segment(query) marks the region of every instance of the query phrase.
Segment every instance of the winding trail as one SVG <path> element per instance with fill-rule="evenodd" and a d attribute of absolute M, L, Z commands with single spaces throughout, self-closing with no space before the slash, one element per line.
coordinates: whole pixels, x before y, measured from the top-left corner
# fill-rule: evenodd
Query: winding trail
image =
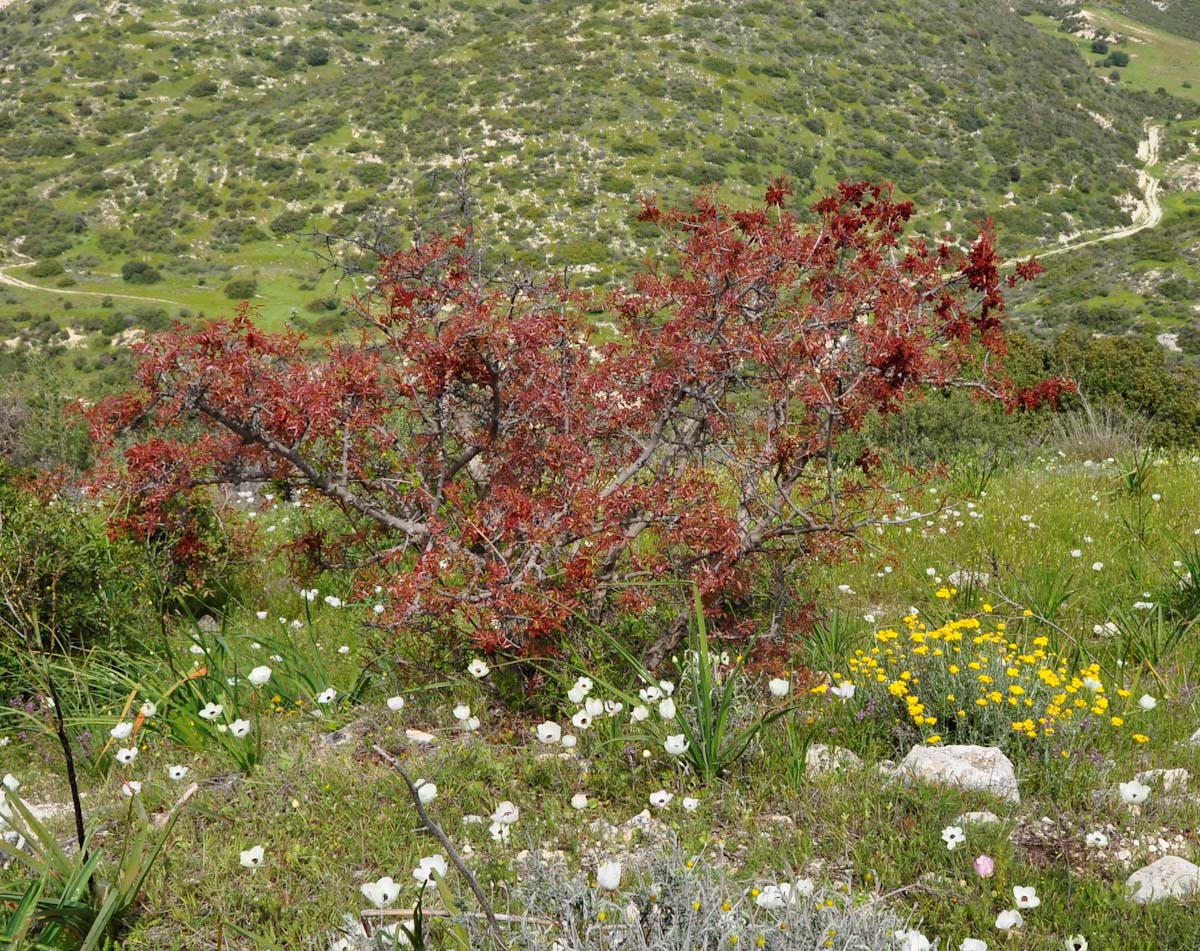
<path fill-rule="evenodd" d="M 179 306 L 178 302 L 172 300 L 150 296 L 53 288 L 44 287 L 24 281 L 11 275 L 10 270 L 32 266 L 36 261 L 27 258 L 24 262 L 0 268 L 0 284 L 22 289 L 57 295 L 85 296 L 159 303 L 175 307 Z"/>
<path fill-rule="evenodd" d="M 1041 259 L 1100 243 L 1129 237 L 1143 230 L 1156 226 L 1161 222 L 1163 214 L 1158 195 L 1161 180 L 1153 176 L 1149 170 L 1158 163 L 1164 125 L 1147 123 L 1146 128 L 1147 137 L 1139 143 L 1137 157 L 1143 161 L 1143 168 L 1138 171 L 1138 180 L 1144 197 L 1133 215 L 1133 221 L 1128 225 L 1091 237 L 1081 236 L 1078 240 L 1069 241 L 1048 250 L 1036 252 L 1036 258 Z"/>

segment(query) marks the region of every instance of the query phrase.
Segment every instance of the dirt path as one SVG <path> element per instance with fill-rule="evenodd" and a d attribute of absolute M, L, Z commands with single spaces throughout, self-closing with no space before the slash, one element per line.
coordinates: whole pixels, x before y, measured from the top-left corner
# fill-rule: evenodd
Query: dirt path
<path fill-rule="evenodd" d="M 1144 162 L 1144 167 L 1138 171 L 1138 179 L 1143 198 L 1130 224 L 1096 236 L 1080 238 L 1037 253 L 1039 259 L 1075 250 L 1095 244 L 1129 237 L 1145 229 L 1157 226 L 1162 221 L 1162 210 L 1158 195 L 1161 182 L 1149 171 L 1159 160 L 1159 153 L 1164 127 L 1147 123 L 1147 138 L 1139 143 L 1137 157 Z"/>
<path fill-rule="evenodd" d="M 165 304 L 174 307 L 178 306 L 176 301 L 149 296 L 52 288 L 48 288 L 27 282 L 12 276 L 9 271 L 19 268 L 28 267 L 35 263 L 32 259 L 25 262 L 0 268 L 0 285 L 5 285 L 21 289 L 41 292 L 54 295 L 88 296 Z M 0 0 L 0 9 L 5 1 Z"/>

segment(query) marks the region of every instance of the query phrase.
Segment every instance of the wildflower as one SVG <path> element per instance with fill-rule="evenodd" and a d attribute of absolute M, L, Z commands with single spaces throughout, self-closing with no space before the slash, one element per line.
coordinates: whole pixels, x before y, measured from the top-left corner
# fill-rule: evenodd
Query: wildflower
<path fill-rule="evenodd" d="M 619 888 L 622 871 L 621 862 L 614 860 L 607 860 L 598 866 L 596 875 L 598 887 L 610 891 L 614 891 Z"/>
<path fill-rule="evenodd" d="M 630 717 L 633 722 L 641 722 L 647 719 L 650 715 L 647 707 L 639 704 L 634 707 L 631 711 Z"/>
<path fill-rule="evenodd" d="M 582 703 L 584 698 L 593 688 L 593 681 L 589 678 L 582 676 L 577 679 L 574 685 L 568 693 L 568 697 L 574 703 Z"/>
<path fill-rule="evenodd" d="M 128 748 L 118 749 L 115 754 L 116 760 L 122 765 L 128 765 L 135 760 L 139 752 L 137 746 L 132 746 Z"/>
<path fill-rule="evenodd" d="M 561 739 L 562 735 L 562 731 L 560 725 L 552 721 L 546 721 L 537 726 L 536 731 L 538 739 L 541 743 L 549 745 L 558 743 Z"/>
<path fill-rule="evenodd" d="M 110 736 L 114 739 L 121 740 L 128 738 L 132 734 L 133 723 L 126 721 L 118 723 L 110 732 Z"/>
<path fill-rule="evenodd" d="M 489 833 L 493 841 L 499 844 L 504 844 L 509 840 L 511 833 L 509 825 L 499 822 L 493 822 L 489 828 Z"/>
<path fill-rule="evenodd" d="M 572 725 L 580 730 L 586 730 L 592 725 L 592 715 L 585 709 L 579 709 L 571 718 Z"/>
<path fill-rule="evenodd" d="M 594 697 L 587 697 L 584 703 L 584 708 L 590 716 L 594 718 L 602 716 L 605 711 L 605 707 L 604 703 L 600 698 Z"/>
<path fill-rule="evenodd" d="M 250 684 L 257 687 L 265 685 L 271 679 L 272 671 L 270 667 L 264 665 L 253 668 L 247 676 L 246 679 Z"/>
<path fill-rule="evenodd" d="M 656 702 L 663 696 L 662 692 L 658 686 L 652 685 L 639 690 L 639 696 L 644 702 L 648 704 Z"/>
<path fill-rule="evenodd" d="M 1128 804 L 1138 804 L 1145 801 L 1148 797 L 1150 793 L 1150 788 L 1146 785 L 1136 780 L 1119 784 L 1119 790 L 1122 800 Z"/>
<path fill-rule="evenodd" d="M 994 873 L 995 867 L 994 859 L 986 855 L 980 855 L 974 861 L 974 870 L 980 877 L 985 878 L 991 877 Z"/>
<path fill-rule="evenodd" d="M 465 720 L 471 718 L 471 710 L 469 705 L 465 704 L 459 704 L 454 707 L 453 713 L 456 720 Z"/>
<path fill-rule="evenodd" d="M 665 680 L 660 680 L 659 687 L 663 696 L 672 697 L 675 686 L 673 682 Z M 722 652 L 722 664 L 729 664 L 729 658 L 727 652 Z"/>
<path fill-rule="evenodd" d="M 650 794 L 649 799 L 649 803 L 656 808 L 664 808 L 674 799 L 674 794 L 664 790 L 660 790 Z"/>
<path fill-rule="evenodd" d="M 783 678 L 774 678 L 769 681 L 768 686 L 771 695 L 779 698 L 786 697 L 790 691 L 790 684 L 788 680 Z"/>
<path fill-rule="evenodd" d="M 844 681 L 831 689 L 830 693 L 835 696 L 844 701 L 851 699 L 854 696 L 856 688 L 854 684 L 848 681 Z"/>
<path fill-rule="evenodd" d="M 686 753 L 688 749 L 688 742 L 684 734 L 676 734 L 667 736 L 664 742 L 664 748 L 669 755 L 676 756 L 680 756 Z"/>
<path fill-rule="evenodd" d="M 571 734 L 564 734 L 561 741 L 561 745 L 566 749 L 573 749 L 577 743 L 577 737 Z"/>
<path fill-rule="evenodd" d="M 1138 705 L 1142 710 L 1147 711 L 1153 710 L 1157 705 L 1157 700 L 1152 695 L 1144 694 L 1138 701 Z"/>
<path fill-rule="evenodd" d="M 127 798 L 131 798 L 140 793 L 142 786 L 142 782 L 131 780 L 127 780 L 122 783 L 121 791 L 123 796 Z"/>
<path fill-rule="evenodd" d="M 467 667 L 468 674 L 477 679 L 481 679 L 487 676 L 490 672 L 490 666 L 481 658 L 474 658 Z"/>
<path fill-rule="evenodd" d="M 1099 680 L 1091 676 L 1083 678 L 1083 686 L 1090 691 L 1095 692 L 1102 690 L 1103 686 Z"/>
<path fill-rule="evenodd" d="M 1064 944 L 1066 951 L 1088 951 L 1088 942 L 1082 934 L 1077 934 L 1067 938 Z"/>
<path fill-rule="evenodd" d="M 786 896 L 779 885 L 773 884 L 765 887 L 759 892 L 755 899 L 757 906 L 767 909 L 778 909 L 783 907 L 786 903 Z"/>
<path fill-rule="evenodd" d="M 325 705 L 333 702 L 337 695 L 337 690 L 333 687 L 329 687 L 317 696 L 316 701 L 319 704 Z"/>
<path fill-rule="evenodd" d="M 256 868 L 260 866 L 264 859 L 264 848 L 260 845 L 255 845 L 248 849 L 240 851 L 240 861 L 241 865 L 247 868 Z"/>
<path fill-rule="evenodd" d="M 15 793 L 20 787 L 20 782 L 12 773 L 6 773 L 0 783 L 3 787 L 9 791 Z M 3 793 L 0 789 L 0 798 L 3 798 Z"/>
<path fill-rule="evenodd" d="M 577 810 L 582 810 L 588 807 L 588 799 L 585 793 L 577 793 L 571 797 L 571 807 Z"/>
<path fill-rule="evenodd" d="M 929 951 L 932 943 L 920 932 L 912 928 L 911 930 L 897 930 L 893 936 L 897 946 L 904 951 Z"/>
<path fill-rule="evenodd" d="M 1029 887 L 1013 886 L 1013 891 L 1015 902 L 1019 908 L 1030 909 L 1040 906 L 1041 900 L 1037 897 L 1035 887 Z"/>
<path fill-rule="evenodd" d="M 500 803 L 491 817 L 494 822 L 504 825 L 511 825 L 517 821 L 519 817 L 519 809 L 515 804 L 510 801 L 505 800 Z"/>
<path fill-rule="evenodd" d="M 323 600 L 329 606 L 333 608 L 338 608 L 342 606 L 342 602 L 340 598 L 330 595 L 326 595 Z"/>
<path fill-rule="evenodd" d="M 385 876 L 374 882 L 368 882 L 363 884 L 360 889 L 363 895 L 377 908 L 387 908 L 397 899 L 399 892 L 399 887 L 391 876 Z"/>
<path fill-rule="evenodd" d="M 1142 744 L 1149 742 L 1149 737 L 1144 734 L 1139 733 L 1135 733 L 1132 737 L 1135 742 Z"/>
<path fill-rule="evenodd" d="M 268 612 L 260 610 L 255 612 L 256 616 L 259 620 L 264 620 L 268 617 Z"/>
<path fill-rule="evenodd" d="M 674 719 L 676 715 L 676 706 L 674 702 L 670 697 L 665 697 L 658 705 L 659 716 L 666 720 Z"/>
<path fill-rule="evenodd" d="M 1088 846 L 1095 848 L 1104 848 L 1109 844 L 1109 840 L 1106 834 L 1098 830 L 1087 833 L 1085 841 Z"/>
<path fill-rule="evenodd" d="M 157 712 L 157 705 L 153 702 L 148 700 L 143 702 L 139 710 L 140 715 L 145 718 L 149 718 L 155 716 Z"/>
<path fill-rule="evenodd" d="M 183 780 L 189 771 L 188 766 L 178 765 L 172 765 L 167 768 L 168 777 L 174 781 Z"/>
<path fill-rule="evenodd" d="M 1104 566 L 1102 562 L 1098 561 L 1093 563 L 1092 570 L 1097 572 L 1102 570 Z"/>
<path fill-rule="evenodd" d="M 943 830 L 941 836 L 946 845 L 947 851 L 953 851 L 957 846 L 965 841 L 965 834 L 963 828 L 959 826 L 949 826 Z"/>
<path fill-rule="evenodd" d="M 214 720 L 223 713 L 223 705 L 208 702 L 198 713 L 201 718 L 208 721 Z"/>
<path fill-rule="evenodd" d="M 1012 930 L 1021 928 L 1024 923 L 1023 917 L 1017 909 L 1002 911 L 997 917 L 995 925 L 998 929 L 1007 932 Z"/>
<path fill-rule="evenodd" d="M 350 647 L 347 645 L 342 645 L 337 648 L 337 653 L 341 655 L 345 655 L 350 653 Z"/>
<path fill-rule="evenodd" d="M 414 782 L 414 786 L 417 790 L 419 800 L 422 804 L 426 804 L 432 801 L 437 795 L 438 790 L 436 784 L 421 778 Z"/>
<path fill-rule="evenodd" d="M 435 874 L 437 878 L 444 878 L 448 871 L 448 865 L 445 857 L 440 854 L 421 858 L 418 867 L 413 870 L 413 877 L 419 882 L 424 883 L 430 881 Z"/>
<path fill-rule="evenodd" d="M 406 702 L 404 697 L 397 695 L 387 699 L 386 704 L 389 709 L 394 712 L 398 712 L 404 708 Z"/>
<path fill-rule="evenodd" d="M 610 717 L 618 715 L 624 708 L 624 704 L 618 701 L 605 701 L 603 705 L 604 713 Z"/>
<path fill-rule="evenodd" d="M 681 801 L 681 805 L 685 812 L 692 812 L 696 811 L 699 805 L 699 799 L 694 797 L 683 797 Z"/>
<path fill-rule="evenodd" d="M 983 940 L 972 938 L 965 938 L 959 947 L 959 951 L 987 951 L 987 944 Z"/>
<path fill-rule="evenodd" d="M 238 738 L 244 738 L 249 734 L 251 727 L 250 722 L 244 719 L 237 719 L 231 723 L 229 728 L 231 733 Z"/>

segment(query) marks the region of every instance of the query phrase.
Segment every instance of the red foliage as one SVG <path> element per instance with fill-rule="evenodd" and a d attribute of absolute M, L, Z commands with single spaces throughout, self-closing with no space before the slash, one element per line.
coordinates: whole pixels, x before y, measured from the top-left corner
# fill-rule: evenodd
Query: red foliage
<path fill-rule="evenodd" d="M 818 222 L 804 225 L 783 207 L 791 187 L 776 180 L 761 208 L 735 212 L 702 193 L 690 208 L 665 210 L 647 199 L 641 218 L 659 224 L 675 252 L 670 260 L 651 261 L 630 286 L 613 291 L 605 306 L 617 332 L 603 339 L 577 297 L 559 285 L 481 283 L 463 236 L 434 239 L 382 261 L 377 293 L 358 303 L 364 329 L 356 344 L 331 344 L 319 355 L 294 335 L 259 332 L 244 309 L 231 322 L 161 335 L 145 345 L 136 391 L 90 410 L 94 438 L 115 449 L 117 434 L 136 422 L 153 434 L 125 448 L 97 478 L 133 500 L 125 529 L 153 532 L 178 514 L 178 500 L 210 484 L 278 478 L 331 499 L 347 516 L 346 534 L 305 541 L 317 550 L 370 550 L 372 566 L 361 581 L 387 584 L 393 625 L 469 633 L 477 649 L 534 652 L 551 648 L 574 612 L 643 611 L 648 601 L 632 583 L 683 578 L 697 581 L 709 599 L 744 597 L 761 558 L 797 559 L 887 517 L 875 452 L 843 466 L 833 459 L 840 436 L 859 428 L 870 412 L 891 413 L 928 387 L 968 387 L 1021 408 L 1057 394 L 1053 383 L 1030 395 L 1013 392 L 1000 377 L 1004 281 L 988 226 L 964 254 L 951 245 L 903 240 L 912 204 L 892 201 L 890 187 L 847 183 L 814 207 Z M 1016 279 L 1032 278 L 1039 266 L 1032 261 L 1017 268 Z"/>

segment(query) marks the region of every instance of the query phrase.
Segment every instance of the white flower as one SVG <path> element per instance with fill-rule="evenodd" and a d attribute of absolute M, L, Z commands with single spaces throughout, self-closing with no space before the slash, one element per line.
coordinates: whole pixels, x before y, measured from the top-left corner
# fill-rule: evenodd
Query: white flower
<path fill-rule="evenodd" d="M 519 817 L 519 809 L 515 804 L 506 800 L 499 803 L 491 817 L 494 822 L 504 825 L 510 825 L 516 822 Z"/>
<path fill-rule="evenodd" d="M 338 654 L 344 655 L 350 653 L 350 647 L 347 645 L 340 645 L 337 650 Z"/>
<path fill-rule="evenodd" d="M 788 680 L 783 678 L 772 678 L 768 684 L 768 688 L 772 696 L 780 698 L 785 697 L 790 693 L 790 684 Z"/>
<path fill-rule="evenodd" d="M 573 749 L 577 744 L 577 737 L 571 734 L 565 734 L 562 736 L 561 745 L 567 749 Z"/>
<path fill-rule="evenodd" d="M 268 617 L 268 612 L 260 610 L 255 612 L 256 616 L 259 620 L 264 620 Z"/>
<path fill-rule="evenodd" d="M 427 882 L 435 875 L 439 878 L 444 878 L 448 871 L 448 865 L 445 857 L 440 854 L 424 857 L 419 860 L 419 865 L 413 872 L 413 877 L 419 882 Z"/>
<path fill-rule="evenodd" d="M 592 690 L 594 685 L 592 680 L 585 676 L 580 676 L 576 681 L 574 686 L 583 692 L 584 695 L 588 694 Z"/>
<path fill-rule="evenodd" d="M 666 697 L 658 704 L 658 712 L 661 717 L 666 720 L 674 719 L 676 715 L 676 706 L 674 702 L 670 697 Z"/>
<path fill-rule="evenodd" d="M 487 676 L 490 672 L 490 668 L 488 664 L 480 658 L 476 658 L 472 660 L 467 669 L 469 674 L 477 679 L 481 679 Z"/>
<path fill-rule="evenodd" d="M 538 739 L 541 743 L 549 745 L 558 743 L 561 739 L 562 735 L 562 730 L 558 723 L 551 721 L 545 721 L 537 726 L 536 731 Z"/>
<path fill-rule="evenodd" d="M 649 799 L 649 804 L 657 808 L 665 808 L 671 802 L 674 797 L 673 793 L 664 790 L 660 790 L 650 794 Z"/>
<path fill-rule="evenodd" d="M 652 685 L 639 690 L 639 697 L 647 704 L 653 703 L 659 700 L 663 695 L 659 687 Z"/>
<path fill-rule="evenodd" d="M 595 718 L 603 715 L 605 711 L 605 707 L 603 701 L 595 697 L 589 697 L 585 699 L 584 708 L 591 717 Z"/>
<path fill-rule="evenodd" d="M 972 938 L 965 938 L 959 947 L 959 951 L 987 951 L 987 944 L 983 940 Z"/>
<path fill-rule="evenodd" d="M 15 793 L 20 787 L 20 781 L 11 773 L 6 773 L 0 783 L 5 788 L 9 791 Z M 5 794 L 0 789 L 0 798 Z"/>
<path fill-rule="evenodd" d="M 142 784 L 140 781 L 128 780 L 122 783 L 121 791 L 123 796 L 127 798 L 131 798 L 141 792 Z"/>
<path fill-rule="evenodd" d="M 913 930 L 897 930 L 894 935 L 896 946 L 904 951 L 929 951 L 931 943 L 920 931 Z"/>
<path fill-rule="evenodd" d="M 195 655 L 200 655 L 205 653 L 205 649 L 201 645 L 197 644 L 192 644 L 189 648 L 189 652 Z"/>
<path fill-rule="evenodd" d="M 588 692 L 584 690 L 577 684 L 570 688 L 567 693 L 568 699 L 573 703 L 578 704 L 582 704 Z"/>
<path fill-rule="evenodd" d="M 755 899 L 757 906 L 768 909 L 775 909 L 782 908 L 786 902 L 786 897 L 780 886 L 775 884 L 771 884 L 766 886 L 760 890 Z"/>
<path fill-rule="evenodd" d="M 397 899 L 399 892 L 399 885 L 389 876 L 385 876 L 374 882 L 364 883 L 361 887 L 362 894 L 377 908 L 387 908 Z"/>
<path fill-rule="evenodd" d="M 465 704 L 459 704 L 454 707 L 453 713 L 455 718 L 460 721 L 469 719 L 471 716 L 471 710 L 469 705 Z"/>
<path fill-rule="evenodd" d="M 342 606 L 342 602 L 341 599 L 331 595 L 327 595 L 323 600 L 329 606 L 333 608 L 338 608 Z"/>
<path fill-rule="evenodd" d="M 996 928 L 1003 931 L 1008 932 L 1014 929 L 1018 929 L 1022 927 L 1024 923 L 1023 915 L 1017 909 L 1003 911 L 997 916 L 995 924 Z"/>
<path fill-rule="evenodd" d="M 1083 679 L 1083 683 L 1084 687 L 1093 692 L 1098 691 L 1102 689 L 1102 683 L 1096 678 L 1090 676 Z"/>
<path fill-rule="evenodd" d="M 1081 934 L 1077 934 L 1069 937 L 1065 940 L 1064 945 L 1066 951 L 1088 951 L 1089 946 L 1085 937 Z"/>
<path fill-rule="evenodd" d="M 386 610 L 383 604 L 375 603 L 372 608 L 373 613 L 377 615 L 381 615 Z"/>
<path fill-rule="evenodd" d="M 699 799 L 694 797 L 683 797 L 681 801 L 681 805 L 685 812 L 692 812 L 696 811 L 699 805 Z"/>
<path fill-rule="evenodd" d="M 853 698 L 856 688 L 854 684 L 848 681 L 844 681 L 833 687 L 828 691 L 833 695 L 845 701 Z"/>
<path fill-rule="evenodd" d="M 309 602 L 314 602 L 319 592 L 317 588 L 312 589 L 301 589 L 300 594 L 303 599 Z"/>
<path fill-rule="evenodd" d="M 260 845 L 255 845 L 249 849 L 240 851 L 240 861 L 241 865 L 247 868 L 255 868 L 260 866 L 264 859 L 264 848 Z"/>
<path fill-rule="evenodd" d="M 208 702 L 198 713 L 201 718 L 210 721 L 214 720 L 223 714 L 223 705 Z"/>
<path fill-rule="evenodd" d="M 335 700 L 337 693 L 336 689 L 333 687 L 329 687 L 317 696 L 316 702 L 323 705 L 331 703 Z"/>
<path fill-rule="evenodd" d="M 1017 908 L 1030 909 L 1040 906 L 1041 901 L 1036 894 L 1036 887 L 1028 887 L 1014 886 L 1012 890 Z"/>
<path fill-rule="evenodd" d="M 1157 702 L 1156 698 L 1148 694 L 1144 694 L 1139 698 L 1138 703 L 1139 707 L 1143 710 L 1148 711 L 1155 709 Z"/>
<path fill-rule="evenodd" d="M 619 888 L 622 871 L 621 862 L 614 860 L 608 860 L 600 864 L 597 869 L 596 876 L 597 882 L 600 888 L 610 891 L 614 891 Z"/>
<path fill-rule="evenodd" d="M 503 823 L 497 822 L 493 822 L 489 828 L 489 833 L 493 841 L 501 844 L 506 843 L 509 839 L 511 834 L 511 830 L 509 826 Z"/>
<path fill-rule="evenodd" d="M 467 732 L 478 730 L 481 725 L 481 721 L 479 717 L 471 717 L 467 719 L 459 722 L 460 727 Z"/>
<path fill-rule="evenodd" d="M 230 724 L 230 731 L 236 738 L 245 738 L 249 733 L 251 729 L 251 725 L 249 721 L 244 719 L 237 719 Z"/>
<path fill-rule="evenodd" d="M 610 717 L 618 715 L 624 708 L 624 704 L 618 701 L 604 701 L 604 713 Z"/>
<path fill-rule="evenodd" d="M 669 755 L 676 756 L 680 756 L 686 753 L 689 745 L 685 735 L 681 733 L 667 736 L 664 742 L 664 748 Z"/>
<path fill-rule="evenodd" d="M 422 804 L 426 804 L 436 798 L 438 792 L 436 784 L 419 777 L 413 784 L 417 790 L 419 800 Z"/>
<path fill-rule="evenodd" d="M 641 722 L 647 719 L 650 714 L 648 708 L 639 704 L 632 709 L 630 714 L 632 722 Z"/>
<path fill-rule="evenodd" d="M 586 709 L 579 709 L 571 718 L 572 725 L 580 730 L 585 730 L 589 728 L 592 722 L 592 717 Z"/>
<path fill-rule="evenodd" d="M 1082 551 L 1079 549 L 1073 549 L 1070 554 L 1074 558 L 1078 558 L 1082 557 Z"/>
<path fill-rule="evenodd" d="M 658 684 L 663 696 L 668 697 L 672 696 L 675 686 L 673 682 L 665 680 L 661 680 Z"/>
<path fill-rule="evenodd" d="M 1145 801 L 1150 794 L 1151 788 L 1135 779 L 1129 782 L 1119 784 L 1119 789 L 1122 800 L 1126 803 L 1131 804 L 1138 804 Z"/>
<path fill-rule="evenodd" d="M 402 710 L 405 705 L 405 697 L 397 695 L 387 699 L 386 704 L 390 711 L 397 712 Z"/>
<path fill-rule="evenodd" d="M 943 830 L 941 836 L 949 851 L 953 851 L 957 846 L 965 841 L 965 834 L 963 828 L 959 826 L 949 826 Z"/>
<path fill-rule="evenodd" d="M 116 760 L 123 765 L 127 765 L 133 762 L 136 758 L 138 754 L 138 749 L 135 745 L 131 747 L 118 749 L 115 754 Z"/>
<path fill-rule="evenodd" d="M 182 780 L 190 770 L 187 766 L 179 765 L 173 765 L 167 767 L 167 772 L 170 779 L 176 781 Z"/>
<path fill-rule="evenodd" d="M 1085 838 L 1086 844 L 1094 848 L 1105 848 L 1109 843 L 1109 838 L 1104 832 L 1096 830 L 1088 833 Z"/>
<path fill-rule="evenodd" d="M 252 669 L 246 678 L 250 684 L 257 687 L 265 685 L 271 679 L 272 671 L 270 667 L 263 665 Z"/>
<path fill-rule="evenodd" d="M 124 721 L 117 724 L 110 732 L 110 736 L 115 739 L 120 740 L 128 738 L 132 732 L 133 724 L 128 721 Z"/>
<path fill-rule="evenodd" d="M 1102 562 L 1097 561 L 1092 564 L 1092 570 L 1097 571 L 1101 571 L 1104 566 Z"/>
<path fill-rule="evenodd" d="M 151 701 L 147 700 L 141 706 L 139 712 L 145 718 L 149 718 L 155 716 L 157 712 L 157 705 Z"/>
<path fill-rule="evenodd" d="M 577 793 L 571 797 L 571 807 L 577 810 L 582 810 L 588 807 L 588 799 L 585 793 Z"/>

